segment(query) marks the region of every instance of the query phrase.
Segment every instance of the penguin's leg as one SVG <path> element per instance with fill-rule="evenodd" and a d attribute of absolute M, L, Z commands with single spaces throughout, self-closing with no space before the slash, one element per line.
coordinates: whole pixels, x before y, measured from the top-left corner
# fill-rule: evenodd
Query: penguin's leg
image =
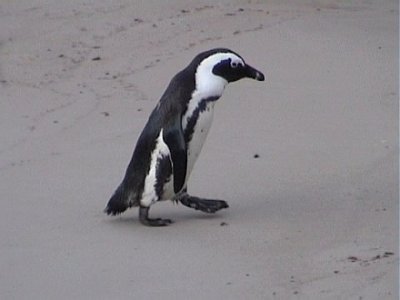
<path fill-rule="evenodd" d="M 142 224 L 148 226 L 166 226 L 172 223 L 173 222 L 169 219 L 163 219 L 159 218 L 153 219 L 148 217 L 150 207 L 140 206 L 139 211 L 139 219 Z"/>
<path fill-rule="evenodd" d="M 224 208 L 228 208 L 229 206 L 226 201 L 223 200 L 205 199 L 193 196 L 188 195 L 185 189 L 182 193 L 178 195 L 176 199 L 184 205 L 190 208 L 204 212 L 209 213 L 214 213 L 219 210 Z"/>

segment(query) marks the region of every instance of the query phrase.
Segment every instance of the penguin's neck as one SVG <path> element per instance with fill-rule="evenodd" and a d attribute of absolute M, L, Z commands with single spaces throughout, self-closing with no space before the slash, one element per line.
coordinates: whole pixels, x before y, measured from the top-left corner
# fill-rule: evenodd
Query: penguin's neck
<path fill-rule="evenodd" d="M 222 94 L 228 82 L 227 80 L 217 75 L 213 74 L 212 69 L 210 65 L 206 64 L 207 65 L 201 65 L 199 66 L 195 75 L 195 90 L 192 96 L 192 99 L 196 94 L 199 98 L 206 99 L 212 97 L 217 97 L 219 98 Z"/>
<path fill-rule="evenodd" d="M 221 97 L 224 90 L 228 82 L 224 78 L 214 75 L 210 69 L 204 66 L 198 69 L 195 75 L 195 88 L 187 105 L 187 108 L 182 119 L 182 126 L 184 130 L 186 130 L 189 122 L 191 121 L 198 121 L 192 118 L 198 119 L 199 114 L 203 113 L 206 109 L 212 114 L 212 109 L 213 111 L 215 101 Z M 213 120 L 210 118 L 210 122 Z"/>

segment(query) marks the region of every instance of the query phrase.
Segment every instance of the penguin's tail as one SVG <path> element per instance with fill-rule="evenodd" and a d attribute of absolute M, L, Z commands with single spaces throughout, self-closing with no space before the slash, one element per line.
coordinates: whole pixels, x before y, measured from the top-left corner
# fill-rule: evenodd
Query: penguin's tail
<path fill-rule="evenodd" d="M 104 208 L 104 213 L 108 214 L 109 215 L 115 215 L 123 213 L 126 209 L 132 206 L 129 202 L 129 197 L 125 191 L 125 190 L 121 184 L 114 193 L 110 199 L 105 209 Z"/>

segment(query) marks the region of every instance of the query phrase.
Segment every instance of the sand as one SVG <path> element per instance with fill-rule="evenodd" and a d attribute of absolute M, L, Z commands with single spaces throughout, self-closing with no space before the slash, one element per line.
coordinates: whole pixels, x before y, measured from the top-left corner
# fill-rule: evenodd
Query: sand
<path fill-rule="evenodd" d="M 398 73 L 398 1 L 278 1 L 164 1 L 92 1 L 20 0 L 0 2 L 0 299 L 398 299 L 399 266 L 398 117 L 399 80 Z M 266 82 L 243 80 L 229 86 L 217 104 L 213 126 L 189 183 L 189 190 L 194 195 L 228 200 L 230 208 L 211 216 L 168 202 L 153 205 L 151 215 L 174 219 L 175 223 L 165 228 L 151 228 L 140 225 L 135 208 L 114 219 L 101 212 L 122 177 L 139 134 L 171 77 L 201 51 L 221 46 L 230 48 L 241 54 L 249 64 L 264 72 Z"/>

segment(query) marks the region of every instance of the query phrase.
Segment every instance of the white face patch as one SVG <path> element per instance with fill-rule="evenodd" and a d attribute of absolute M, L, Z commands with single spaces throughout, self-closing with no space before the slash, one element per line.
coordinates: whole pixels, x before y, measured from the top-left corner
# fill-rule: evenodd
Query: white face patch
<path fill-rule="evenodd" d="M 218 97 L 222 95 L 224 89 L 228 82 L 223 78 L 212 73 L 212 71 L 215 65 L 219 63 L 224 60 L 231 59 L 231 66 L 235 65 L 236 67 L 240 65 L 244 66 L 244 63 L 242 59 L 236 55 L 232 53 L 217 53 L 210 56 L 201 62 L 197 68 L 195 79 L 196 79 L 196 92 L 200 93 L 202 98 L 207 98 L 216 96 Z"/>
<path fill-rule="evenodd" d="M 196 84 L 196 88 L 193 93 L 186 112 L 182 119 L 182 127 L 185 129 L 189 118 L 193 115 L 194 110 L 199 106 L 200 101 L 212 97 L 220 97 L 222 94 L 226 85 L 228 82 L 223 78 L 212 73 L 212 71 L 215 65 L 226 59 L 231 59 L 231 63 L 239 65 L 240 64 L 245 65 L 242 59 L 232 53 L 217 53 L 210 56 L 201 62 L 197 69 L 195 76 Z"/>

